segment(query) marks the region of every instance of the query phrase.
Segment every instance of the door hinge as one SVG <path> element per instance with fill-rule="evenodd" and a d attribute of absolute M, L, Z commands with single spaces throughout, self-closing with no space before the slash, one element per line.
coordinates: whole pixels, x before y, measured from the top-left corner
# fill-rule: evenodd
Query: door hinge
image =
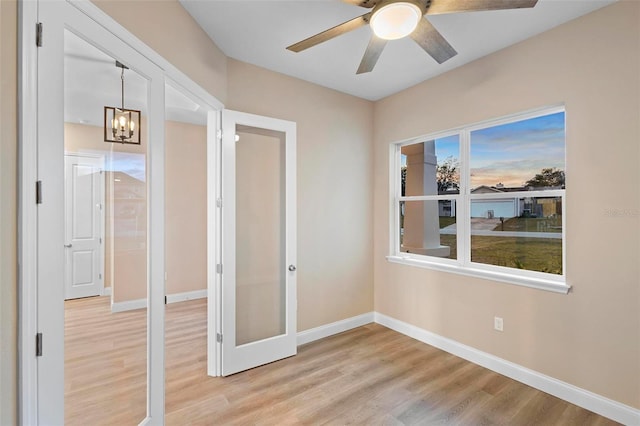
<path fill-rule="evenodd" d="M 167 302 L 167 297 L 165 294 L 164 299 L 164 303 L 166 306 Z"/>
<path fill-rule="evenodd" d="M 217 130 L 217 131 L 216 135 L 218 140 L 221 141 L 222 139 L 223 134 L 222 130 Z"/>
<path fill-rule="evenodd" d="M 42 354 L 43 338 L 42 333 L 37 333 L 36 336 L 36 356 L 38 357 L 42 356 Z"/>
<path fill-rule="evenodd" d="M 222 343 L 223 341 L 223 335 L 220 333 L 216 333 L 216 340 L 218 343 Z"/>
<path fill-rule="evenodd" d="M 99 240 L 99 244 L 102 244 L 102 239 L 100 236 Z"/>
<path fill-rule="evenodd" d="M 36 183 L 36 204 L 41 204 L 42 202 L 42 181 L 38 180 Z"/>
<path fill-rule="evenodd" d="M 102 280 L 102 275 L 103 274 L 99 273 L 99 279 Z"/>
<path fill-rule="evenodd" d="M 216 271 L 218 274 L 222 274 L 223 272 L 223 268 L 222 264 L 217 264 L 216 267 Z"/>
<path fill-rule="evenodd" d="M 223 202 L 222 198 L 217 198 L 216 202 L 216 206 L 220 208 L 223 206 Z"/>
<path fill-rule="evenodd" d="M 43 25 L 40 21 L 36 25 L 36 46 L 38 47 L 42 47 L 43 43 Z"/>

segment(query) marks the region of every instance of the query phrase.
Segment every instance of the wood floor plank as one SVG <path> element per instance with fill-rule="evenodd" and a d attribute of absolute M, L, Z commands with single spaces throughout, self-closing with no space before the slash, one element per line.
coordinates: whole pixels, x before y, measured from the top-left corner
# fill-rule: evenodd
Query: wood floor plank
<path fill-rule="evenodd" d="M 206 298 L 166 305 L 166 425 L 345 425 L 565 425 L 596 426 L 617 424 L 612 421 L 376 324 L 367 325 L 299 347 L 296 356 L 224 378 L 207 377 Z M 136 425 L 145 417 L 146 405 L 146 309 L 111 314 L 108 296 L 65 301 L 65 422 L 70 425 Z"/>

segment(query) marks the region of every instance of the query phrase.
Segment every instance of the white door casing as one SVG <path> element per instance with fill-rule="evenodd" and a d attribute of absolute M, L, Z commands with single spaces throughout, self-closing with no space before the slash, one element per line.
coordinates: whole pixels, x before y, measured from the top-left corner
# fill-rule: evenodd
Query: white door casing
<path fill-rule="evenodd" d="M 222 265 L 220 269 L 222 277 L 222 375 L 228 375 L 294 355 L 297 351 L 296 245 L 296 124 L 293 122 L 227 110 L 222 111 Z M 237 144 L 243 144 L 243 136 L 236 140 L 241 129 L 245 132 L 270 137 L 277 134 L 276 163 L 282 168 L 275 180 L 285 178 L 278 185 L 280 194 L 273 194 L 278 198 L 275 219 L 284 223 L 276 232 L 280 235 L 265 237 L 276 242 L 278 254 L 276 261 L 276 282 L 261 282 L 261 273 L 254 274 L 254 281 L 240 290 L 238 279 L 248 261 L 255 262 L 268 253 L 258 251 L 250 253 L 236 253 L 238 245 L 242 242 L 245 248 L 254 244 L 257 237 L 240 228 L 249 225 L 246 221 L 242 223 L 236 220 L 237 208 L 248 208 L 255 210 L 251 213 L 259 222 L 261 208 L 263 201 L 247 207 L 246 198 L 265 196 L 251 191 L 238 194 L 236 173 L 250 175 L 254 172 L 249 165 L 237 164 Z M 254 306 L 258 307 L 266 305 L 269 317 L 280 315 L 278 330 L 262 336 L 239 339 L 237 302 L 248 291 L 253 292 Z M 261 298 L 254 294 L 269 286 L 276 289 L 278 296 Z M 253 158 L 258 166 L 266 158 Z M 240 232 L 245 236 L 242 240 L 237 240 Z M 248 324 L 250 329 L 261 324 Z M 259 264 L 256 269 L 265 268 L 264 264 Z M 241 204 L 239 195 L 243 197 L 245 204 Z M 249 177 L 240 174 L 245 182 Z"/>
<path fill-rule="evenodd" d="M 65 299 L 70 299 L 102 295 L 104 286 L 104 220 L 105 188 L 104 157 L 70 154 L 65 154 Z"/>

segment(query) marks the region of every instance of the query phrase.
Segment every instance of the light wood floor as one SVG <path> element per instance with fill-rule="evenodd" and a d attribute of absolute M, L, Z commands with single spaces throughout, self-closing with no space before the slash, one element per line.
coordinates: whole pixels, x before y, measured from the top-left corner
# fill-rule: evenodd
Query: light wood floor
<path fill-rule="evenodd" d="M 283 424 L 450 425 L 608 425 L 614 422 L 376 324 L 371 324 L 300 347 L 297 356 L 225 378 L 206 377 L 206 299 L 167 305 L 166 350 L 166 421 L 167 425 L 206 424 Z M 110 314 L 107 296 L 66 301 L 65 419 L 68 425 L 135 425 L 144 418 L 146 393 L 145 310 Z"/>

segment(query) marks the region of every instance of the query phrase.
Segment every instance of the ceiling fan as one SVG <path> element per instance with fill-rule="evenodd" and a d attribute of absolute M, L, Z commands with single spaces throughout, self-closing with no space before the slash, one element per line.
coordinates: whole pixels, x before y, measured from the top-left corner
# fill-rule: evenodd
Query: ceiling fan
<path fill-rule="evenodd" d="M 356 74 L 366 73 L 372 71 L 387 42 L 409 36 L 440 64 L 455 56 L 457 52 L 427 19 L 422 19 L 425 15 L 494 10 L 525 8 L 531 8 L 535 6 L 538 0 L 342 0 L 348 3 L 373 10 L 287 47 L 290 51 L 299 52 L 348 32 L 369 24 L 373 31 L 372 35 Z"/>

